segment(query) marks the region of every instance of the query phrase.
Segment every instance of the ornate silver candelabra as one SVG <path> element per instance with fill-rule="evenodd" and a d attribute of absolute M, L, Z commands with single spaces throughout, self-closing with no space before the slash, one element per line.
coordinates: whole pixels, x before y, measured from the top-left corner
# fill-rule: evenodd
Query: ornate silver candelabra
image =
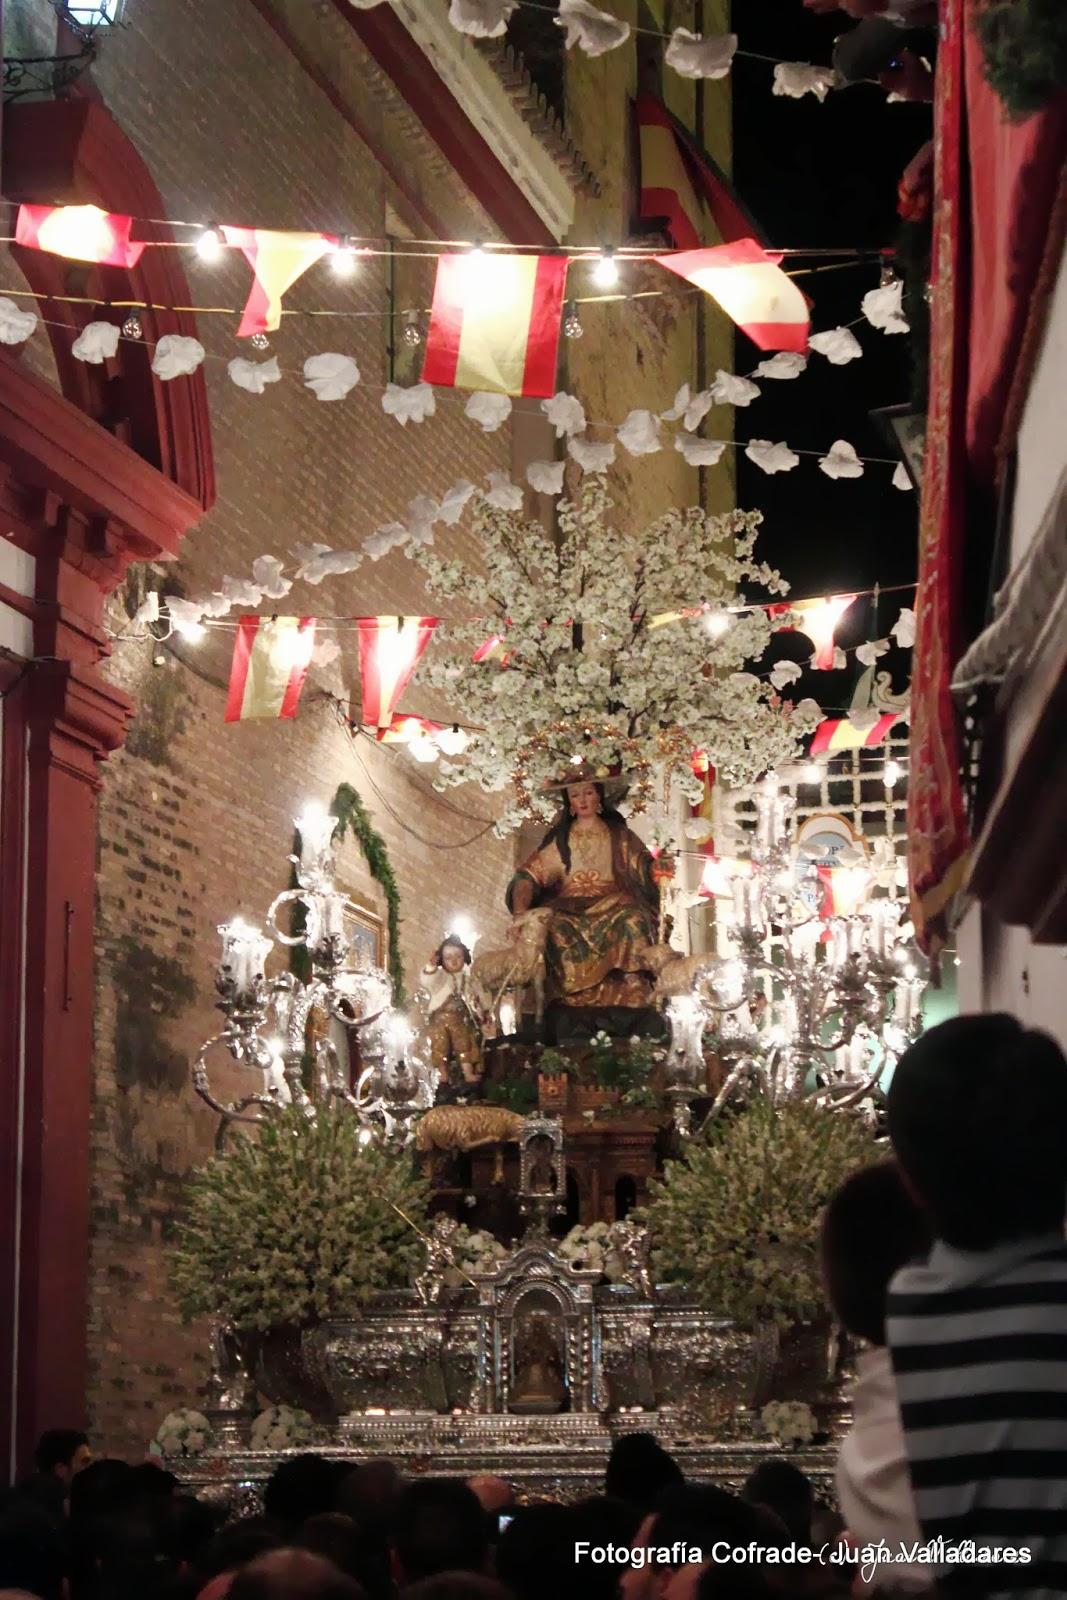
<path fill-rule="evenodd" d="M 317 1103 L 336 1098 L 353 1108 L 372 1136 L 376 1130 L 391 1135 L 404 1130 L 411 1114 L 433 1102 L 433 1075 L 406 1017 L 393 1007 L 392 984 L 386 971 L 368 964 L 346 932 L 346 915 L 358 909 L 336 885 L 333 840 L 337 820 L 319 808 L 309 808 L 297 821 L 301 854 L 291 857 L 298 885 L 276 896 L 266 915 L 268 933 L 238 917 L 219 928 L 224 945 L 215 983 L 226 1027 L 202 1046 L 192 1070 L 195 1090 L 221 1117 L 220 1139 L 231 1121 L 254 1122 L 290 1103 L 310 1109 Z M 228 1101 L 213 1091 L 208 1070 L 208 1057 L 223 1047 L 235 1063 L 260 1075 L 251 1091 Z M 305 981 L 286 970 L 267 977 L 265 963 L 275 944 L 306 949 L 311 975 Z M 353 1086 L 348 1059 L 339 1053 L 331 1024 L 359 1031 L 360 1072 Z M 283 931 L 277 920 L 283 909 L 301 908 L 303 926 L 293 933 Z"/>

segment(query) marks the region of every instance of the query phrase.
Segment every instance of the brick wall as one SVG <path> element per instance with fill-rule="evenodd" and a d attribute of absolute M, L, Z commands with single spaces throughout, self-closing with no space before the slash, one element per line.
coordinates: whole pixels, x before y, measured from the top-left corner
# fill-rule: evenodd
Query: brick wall
<path fill-rule="evenodd" d="M 328 800 L 341 780 L 356 784 L 387 844 L 403 897 L 402 947 L 409 981 L 456 911 L 468 914 L 490 939 L 500 932 L 513 848 L 492 838 L 493 797 L 460 790 L 439 798 L 411 759 L 348 737 L 318 689 L 344 694 L 355 680 L 354 634 L 344 636 L 341 662 L 315 670 L 297 721 L 225 727 L 222 713 L 232 633 L 219 631 L 202 644 L 157 650 L 142 641 L 118 641 L 108 668 L 139 705 L 128 744 L 105 768 L 100 813 L 90 1338 L 92 1426 L 99 1451 L 136 1453 L 172 1406 L 195 1402 L 206 1371 L 206 1328 L 182 1326 L 167 1283 L 166 1244 L 190 1169 L 210 1154 L 215 1121 L 190 1090 L 190 1068 L 201 1042 L 219 1028 L 211 990 L 220 923 L 239 911 L 258 920 L 285 881 L 293 818 L 308 799 Z M 143 154 L 172 218 L 326 227 L 382 235 L 388 207 L 417 236 L 493 237 L 484 216 L 332 5 L 281 0 L 127 0 L 125 29 L 107 43 L 93 76 L 109 108 Z M 484 437 L 445 395 L 430 423 L 401 430 L 378 404 L 387 372 L 386 269 L 374 258 L 342 289 L 321 266 L 288 295 L 287 307 L 333 306 L 368 314 L 335 321 L 289 318 L 272 344 L 286 379 L 255 398 L 229 383 L 226 360 L 253 353 L 234 340 L 235 318 L 202 316 L 219 497 L 162 586 L 200 595 L 267 552 L 285 559 L 303 542 L 355 548 L 379 523 L 403 516 L 409 498 L 551 451 L 532 421 Z M 695 318 L 690 303 L 674 296 L 636 317 L 597 309 L 570 357 L 572 381 L 592 417 L 620 420 L 632 405 L 670 400 L 679 382 L 694 377 Z M 625 53 L 577 69 L 572 126 L 604 185 L 604 199 L 580 210 L 574 237 L 619 237 L 625 210 L 619 167 L 633 60 Z M 320 588 L 296 587 L 283 608 L 327 616 L 423 610 L 426 597 L 408 561 L 395 555 Z M 698 479 L 674 453 L 620 468 L 620 522 L 694 499 Z M 330 348 L 356 356 L 365 383 L 341 405 L 323 405 L 301 386 L 305 357 Z M 187 267 L 194 304 L 240 307 L 249 283 L 243 262 L 208 268 L 193 258 Z M 345 887 L 380 915 L 384 902 L 351 842 L 341 856 Z M 404 267 L 405 292 L 428 304 L 430 267 Z M 269 19 L 284 20 L 320 81 L 314 81 Z M 127 607 L 161 575 L 134 572 Z M 415 686 L 404 707 L 432 712 L 435 704 Z M 444 546 L 470 551 L 463 529 L 438 535 Z"/>

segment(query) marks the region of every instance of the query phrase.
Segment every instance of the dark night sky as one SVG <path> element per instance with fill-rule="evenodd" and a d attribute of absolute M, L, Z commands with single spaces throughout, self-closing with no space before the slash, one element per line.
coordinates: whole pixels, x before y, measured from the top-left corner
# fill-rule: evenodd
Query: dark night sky
<path fill-rule="evenodd" d="M 896 195 L 900 172 L 929 135 L 930 107 L 891 104 L 878 87 L 861 85 L 833 92 L 821 106 L 811 95 L 799 101 L 771 95 L 771 65 L 738 57 L 733 66 L 734 184 L 771 243 L 787 247 L 887 246 L 897 234 Z M 790 579 L 795 596 L 912 580 L 916 572 L 917 496 L 891 487 L 891 466 L 869 466 L 860 480 L 829 480 L 810 456 L 791 472 L 768 477 L 739 452 L 738 505 L 762 509 L 761 552 Z M 849 440 L 861 455 L 889 456 L 892 452 L 868 416 L 869 410 L 908 400 L 908 336 L 887 336 L 864 321 L 853 329 L 865 356 L 840 368 L 813 354 L 807 371 L 794 381 L 763 381 L 761 398 L 735 413 L 736 436 L 784 440 L 794 447 L 825 449 L 838 437 Z M 813 17 L 795 0 L 735 0 L 733 25 L 741 47 L 779 59 L 828 64 L 834 38 L 852 24 L 845 16 Z M 806 278 L 814 332 L 849 323 L 859 315 L 862 294 L 879 282 L 874 263 Z M 846 698 L 856 671 L 806 677 L 795 688 L 829 703 L 831 689 Z M 858 643 L 869 631 L 870 613 L 857 603 L 838 636 L 842 644 Z M 736 371 L 750 372 L 760 355 L 743 335 L 737 335 Z M 883 635 L 910 594 L 883 601 L 877 632 Z M 783 639 L 773 653 L 803 659 L 808 646 Z M 894 665 L 898 688 L 905 662 L 896 652 L 878 665 Z"/>

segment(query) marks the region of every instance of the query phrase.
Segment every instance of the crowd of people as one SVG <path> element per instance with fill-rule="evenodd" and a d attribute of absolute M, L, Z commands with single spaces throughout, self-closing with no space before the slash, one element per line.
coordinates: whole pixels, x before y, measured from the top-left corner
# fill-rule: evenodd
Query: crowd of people
<path fill-rule="evenodd" d="M 0 1600 L 15 1593 L 53 1600 L 492 1600 L 731 1600 L 880 1593 L 1067 1596 L 1067 1061 L 1056 1042 L 1005 1015 L 956 1018 L 927 1032 L 898 1062 L 887 1105 L 892 1158 L 851 1175 L 827 1205 L 822 1228 L 823 1277 L 829 1309 L 861 1345 L 851 1430 L 840 1447 L 836 1509 L 818 1505 L 809 1480 L 786 1456 L 769 1456 L 738 1493 L 684 1479 L 677 1464 L 649 1433 L 617 1437 L 601 1493 L 574 1503 L 520 1504 L 501 1478 L 403 1477 L 388 1460 L 352 1464 L 308 1453 L 280 1461 L 266 1487 L 262 1514 L 223 1522 L 156 1462 L 92 1461 L 84 1433 L 50 1433 L 41 1440 L 33 1471 L 0 1506 Z"/>

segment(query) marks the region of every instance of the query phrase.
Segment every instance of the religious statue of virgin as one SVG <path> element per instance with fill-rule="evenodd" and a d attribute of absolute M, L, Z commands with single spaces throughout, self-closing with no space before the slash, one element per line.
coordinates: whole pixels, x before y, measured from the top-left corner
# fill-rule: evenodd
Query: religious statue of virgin
<path fill-rule="evenodd" d="M 653 979 L 643 962 L 643 952 L 656 943 L 660 892 L 653 878 L 653 858 L 643 842 L 629 829 L 623 816 L 608 803 L 603 782 L 577 781 L 567 786 L 564 810 L 533 855 L 524 862 L 509 884 L 507 904 L 517 922 L 536 905 L 550 907 L 553 914 L 548 928 L 545 953 L 548 1000 L 567 1007 L 606 1010 L 611 1008 L 644 1009 L 652 1005 Z"/>

